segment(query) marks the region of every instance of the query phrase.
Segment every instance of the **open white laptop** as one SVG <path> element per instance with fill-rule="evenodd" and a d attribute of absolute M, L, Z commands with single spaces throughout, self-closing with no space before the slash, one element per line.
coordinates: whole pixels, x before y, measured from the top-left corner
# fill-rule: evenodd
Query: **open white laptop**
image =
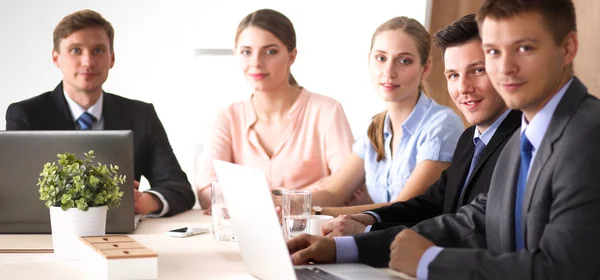
<path fill-rule="evenodd" d="M 277 216 L 274 210 L 272 200 L 264 173 L 260 170 L 217 160 L 214 160 L 215 171 L 223 192 L 242 255 L 250 274 L 262 280 L 302 279 L 399 279 L 385 272 L 363 264 L 340 264 L 299 266 L 293 267 L 291 260 Z"/>

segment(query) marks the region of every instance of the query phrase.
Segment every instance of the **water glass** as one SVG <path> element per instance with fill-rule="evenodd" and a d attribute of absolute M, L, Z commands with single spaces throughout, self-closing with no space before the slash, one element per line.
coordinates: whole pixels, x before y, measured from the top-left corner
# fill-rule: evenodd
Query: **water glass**
<path fill-rule="evenodd" d="M 236 238 L 231 220 L 230 219 L 223 195 L 218 181 L 214 181 L 211 186 L 211 201 L 213 225 L 213 236 L 214 240 L 223 241 L 236 241 Z"/>
<path fill-rule="evenodd" d="M 301 234 L 310 232 L 310 225 L 309 225 L 311 202 L 311 192 L 304 190 L 284 190 L 282 193 L 282 211 L 284 234 L 287 239 L 293 238 Z"/>

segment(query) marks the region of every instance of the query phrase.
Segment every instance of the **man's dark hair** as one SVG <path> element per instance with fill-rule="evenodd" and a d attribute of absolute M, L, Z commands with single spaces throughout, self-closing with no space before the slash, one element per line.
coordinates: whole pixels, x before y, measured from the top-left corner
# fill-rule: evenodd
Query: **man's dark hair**
<path fill-rule="evenodd" d="M 434 35 L 435 44 L 441 51 L 443 56 L 447 48 L 456 46 L 464 44 L 474 39 L 479 39 L 479 34 L 477 22 L 474 14 L 469 14 L 455 21 L 451 24 L 437 31 Z"/>

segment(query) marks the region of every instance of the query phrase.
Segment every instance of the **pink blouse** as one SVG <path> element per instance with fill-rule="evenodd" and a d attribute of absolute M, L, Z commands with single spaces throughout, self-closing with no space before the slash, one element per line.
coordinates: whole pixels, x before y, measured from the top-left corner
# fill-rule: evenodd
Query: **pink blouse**
<path fill-rule="evenodd" d="M 289 111 L 288 116 L 291 121 L 280 144 L 274 151 L 270 159 L 264 151 L 252 126 L 257 122 L 257 117 L 250 99 L 234 103 L 218 114 L 214 128 L 203 157 L 203 169 L 198 171 L 199 176 L 198 181 L 199 191 L 209 186 L 216 178 L 211 159 L 218 159 L 264 170 L 270 189 L 300 189 L 306 187 L 315 188 L 314 184 L 324 177 L 330 175 L 341 167 L 346 157 L 351 153 L 351 149 L 354 139 L 347 119 L 340 103 L 331 98 L 302 89 L 299 95 Z"/>

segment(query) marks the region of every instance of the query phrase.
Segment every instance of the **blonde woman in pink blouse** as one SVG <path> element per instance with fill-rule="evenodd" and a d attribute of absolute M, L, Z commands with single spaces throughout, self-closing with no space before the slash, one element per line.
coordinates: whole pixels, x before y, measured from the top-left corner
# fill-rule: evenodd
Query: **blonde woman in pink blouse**
<path fill-rule="evenodd" d="M 255 90 L 248 100 L 232 104 L 218 115 L 204 159 L 203 169 L 200 173 L 198 196 L 202 209 L 208 209 L 211 203 L 210 185 L 216 178 L 211 159 L 218 159 L 238 164 L 263 169 L 271 189 L 309 189 L 317 186 L 318 181 L 339 169 L 346 157 L 350 154 L 354 139 L 342 107 L 338 102 L 331 98 L 311 92 L 299 86 L 291 74 L 290 69 L 297 55 L 295 32 L 292 24 L 286 16 L 274 10 L 264 9 L 250 14 L 243 19 L 237 28 L 235 54 L 239 57 L 242 70 L 249 84 Z"/>

